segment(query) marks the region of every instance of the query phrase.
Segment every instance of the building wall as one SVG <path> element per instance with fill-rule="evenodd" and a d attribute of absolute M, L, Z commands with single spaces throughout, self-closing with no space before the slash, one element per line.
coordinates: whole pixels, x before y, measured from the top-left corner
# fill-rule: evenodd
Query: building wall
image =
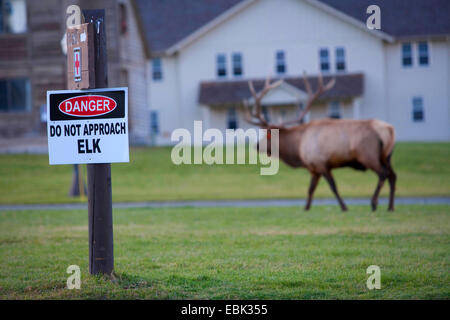
<path fill-rule="evenodd" d="M 7 79 L 23 77 L 29 78 L 31 83 L 31 95 L 32 107 L 26 112 L 0 112 L 0 138 L 36 135 L 46 135 L 45 123 L 40 121 L 40 106 L 46 104 L 46 90 L 66 90 L 66 58 L 62 52 L 60 42 L 66 30 L 66 8 L 73 4 L 78 5 L 83 9 L 93 9 L 104 8 L 106 12 L 106 24 L 108 59 L 108 78 L 110 87 L 123 86 L 129 86 L 129 104 L 130 136 L 132 142 L 148 142 L 150 134 L 147 92 L 147 56 L 140 36 L 134 11 L 129 0 L 108 1 L 104 0 L 27 0 L 27 32 L 22 34 L 0 34 L 0 79 Z M 120 16 L 119 5 L 120 1 L 126 5 L 128 32 L 124 35 L 120 35 Z"/>
<path fill-rule="evenodd" d="M 409 67 L 402 67 L 402 52 L 401 43 L 386 45 L 386 67 L 388 74 L 386 84 L 388 96 L 388 115 L 387 120 L 395 126 L 398 140 L 450 140 L 450 40 L 429 41 L 429 66 L 418 66 L 417 41 L 413 41 L 413 65 Z M 424 122 L 413 122 L 412 117 L 412 103 L 413 97 L 423 97 L 425 118 Z"/>
<path fill-rule="evenodd" d="M 149 75 L 149 85 L 148 89 L 149 109 L 153 111 L 157 111 L 159 116 L 160 131 L 159 135 L 155 138 L 154 142 L 159 145 L 170 144 L 170 138 L 172 131 L 178 128 L 184 127 L 184 114 L 185 110 L 181 109 L 183 104 L 180 99 L 179 61 L 178 57 L 164 57 L 162 60 L 163 76 L 162 80 L 152 80 L 152 64 L 150 60 L 147 67 Z"/>
<path fill-rule="evenodd" d="M 365 94 L 361 102 L 360 117 L 365 118 L 373 117 L 386 119 L 385 88 L 385 57 L 382 40 L 309 4 L 299 0 L 287 0 L 279 1 L 261 0 L 253 4 L 185 48 L 175 57 L 167 59 L 165 71 L 170 64 L 177 65 L 176 73 L 167 72 L 167 78 L 171 73 L 180 79 L 177 87 L 176 82 L 156 84 L 151 83 L 152 100 L 151 107 L 156 100 L 167 114 L 167 118 L 176 118 L 176 113 L 182 114 L 182 121 L 176 124 L 191 130 L 194 120 L 201 120 L 205 113 L 198 105 L 199 82 L 207 80 L 216 80 L 216 55 L 220 53 L 226 54 L 228 67 L 228 79 L 239 79 L 230 75 L 231 71 L 231 53 L 236 52 L 242 53 L 244 70 L 243 78 L 264 78 L 275 71 L 275 51 L 285 50 L 288 76 L 299 76 L 304 70 L 309 74 L 317 74 L 319 70 L 319 49 L 325 47 L 329 49 L 331 67 L 331 72 L 335 73 L 335 48 L 342 45 L 345 49 L 347 72 L 363 72 L 365 76 Z M 179 102 L 164 99 L 169 91 L 179 95 Z"/>
<path fill-rule="evenodd" d="M 122 0 L 118 2 L 125 6 L 126 10 L 127 31 L 124 35 L 118 29 L 119 38 L 119 52 L 121 81 L 116 85 L 128 87 L 129 101 L 129 122 L 130 138 L 131 142 L 139 144 L 142 143 L 149 143 L 150 139 L 150 133 L 148 101 L 147 93 L 148 89 L 147 82 L 148 84 L 147 56 L 144 45 L 137 22 L 135 18 L 135 12 L 130 0 Z M 121 22 L 118 21 L 119 27 Z"/>
<path fill-rule="evenodd" d="M 107 39 L 108 67 L 108 79 L 109 87 L 114 87 L 125 86 L 129 88 L 128 94 L 129 102 L 129 130 L 130 142 L 136 144 L 149 143 L 150 139 L 150 132 L 148 102 L 147 94 L 148 88 L 147 72 L 146 68 L 148 56 L 147 57 L 135 15 L 136 13 L 132 5 L 131 0 L 79 0 L 82 9 L 92 9 L 105 8 L 105 14 Z M 121 13 L 120 6 L 122 3 L 125 7 L 127 31 L 124 35 L 121 30 Z"/>
<path fill-rule="evenodd" d="M 235 108 L 238 114 L 238 125 L 240 128 L 247 129 L 253 127 L 244 120 L 244 111 L 242 107 L 211 107 L 203 106 L 200 108 L 207 108 L 208 112 L 206 116 L 203 118 L 205 127 L 216 128 L 223 131 L 227 128 L 227 121 L 229 108 Z M 270 123 L 276 124 L 280 124 L 286 121 L 294 119 L 299 116 L 299 110 L 297 106 L 289 106 L 285 105 L 283 106 L 273 106 L 268 108 L 268 114 Z M 315 120 L 329 117 L 329 106 L 327 103 L 323 103 L 312 106 L 309 116 L 309 120 Z M 341 118 L 345 118 L 349 119 L 354 118 L 354 114 L 353 105 L 349 102 L 345 102 L 340 105 Z"/>
<path fill-rule="evenodd" d="M 228 130 L 227 125 L 228 113 L 230 108 L 235 108 L 237 114 L 238 122 L 238 127 L 245 130 L 249 128 L 255 127 L 248 123 L 244 119 L 245 115 L 244 110 L 242 106 L 232 107 L 215 107 L 211 108 L 206 106 L 201 107 L 203 108 L 207 108 L 208 112 L 203 119 L 205 128 L 216 128 L 222 131 Z M 295 106 L 273 106 L 268 109 L 268 113 L 269 119 L 271 123 L 279 123 L 285 120 L 292 119 L 298 115 L 298 108 Z"/>
<path fill-rule="evenodd" d="M 82 9 L 96 9 L 100 8 L 105 9 L 106 31 L 107 36 L 108 82 L 109 87 L 128 87 L 129 116 L 129 132 L 130 142 L 136 144 L 149 143 L 150 139 L 150 133 L 148 103 L 147 94 L 148 89 L 147 84 L 147 72 L 146 67 L 148 58 L 146 53 L 137 22 L 135 11 L 131 0 L 79 0 Z M 121 33 L 122 21 L 120 5 L 125 5 L 125 12 L 127 29 L 126 33 Z"/>
<path fill-rule="evenodd" d="M 315 105 L 311 110 L 310 116 L 310 120 L 314 120 L 326 118 L 329 116 L 329 105 L 327 104 L 322 104 L 318 105 Z M 340 103 L 340 110 L 341 118 L 350 119 L 354 118 L 353 109 L 353 105 L 347 102 L 348 103 Z"/>
<path fill-rule="evenodd" d="M 29 78 L 31 90 L 31 106 L 27 111 L 15 112 L 0 112 L 0 137 L 4 138 L 28 135 L 45 134 L 45 124 L 40 122 L 40 106 L 46 104 L 46 90 L 59 90 L 65 88 L 65 59 L 61 53 L 60 42 L 62 37 L 63 13 L 64 2 L 56 0 L 44 0 L 40 1 L 27 1 L 27 32 L 20 34 L 0 34 L 0 79 Z"/>

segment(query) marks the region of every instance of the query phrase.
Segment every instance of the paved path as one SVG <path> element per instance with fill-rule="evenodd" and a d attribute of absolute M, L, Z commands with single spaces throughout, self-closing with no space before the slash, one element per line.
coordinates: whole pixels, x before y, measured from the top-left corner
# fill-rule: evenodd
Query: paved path
<path fill-rule="evenodd" d="M 36 137 L 32 137 L 10 138 L 0 138 L 0 154 L 21 154 L 25 153 L 36 154 L 48 154 L 47 137 L 45 136 L 38 136 Z"/>
<path fill-rule="evenodd" d="M 147 208 L 180 207 L 274 207 L 305 206 L 305 200 L 301 199 L 275 199 L 273 200 L 235 200 L 189 201 L 142 202 L 116 203 L 112 204 L 114 208 Z M 29 205 L 0 205 L 0 211 L 35 210 L 71 210 L 82 209 L 87 210 L 87 204 L 33 204 Z M 397 197 L 395 203 L 399 205 L 406 204 L 423 204 L 427 205 L 434 204 L 445 204 L 450 205 L 450 197 Z M 370 205 L 370 199 L 347 198 L 343 200 L 349 205 Z M 313 205 L 337 205 L 336 199 L 317 199 L 313 201 Z M 379 205 L 387 205 L 387 198 L 380 198 Z"/>

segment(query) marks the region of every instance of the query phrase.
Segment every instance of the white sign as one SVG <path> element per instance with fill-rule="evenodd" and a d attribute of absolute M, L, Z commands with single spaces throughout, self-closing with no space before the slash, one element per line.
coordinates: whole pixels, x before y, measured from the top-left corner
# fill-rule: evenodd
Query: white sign
<path fill-rule="evenodd" d="M 48 118 L 47 125 L 49 157 L 49 165 L 65 164 L 102 163 L 129 162 L 128 123 L 128 88 L 105 88 L 103 89 L 47 91 L 47 114 Z"/>

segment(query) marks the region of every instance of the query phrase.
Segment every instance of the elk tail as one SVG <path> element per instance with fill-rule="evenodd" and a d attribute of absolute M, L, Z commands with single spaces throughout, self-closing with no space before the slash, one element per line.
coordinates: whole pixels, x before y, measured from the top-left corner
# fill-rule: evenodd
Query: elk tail
<path fill-rule="evenodd" d="M 389 137 L 386 142 L 385 140 L 383 143 L 385 147 L 384 150 L 383 154 L 385 158 L 386 159 L 392 155 L 390 154 L 392 154 L 395 142 L 395 130 L 393 126 L 389 125 L 387 127 L 389 133 Z"/>
<path fill-rule="evenodd" d="M 382 151 L 380 155 L 382 159 L 386 159 L 390 156 L 393 151 L 394 146 L 395 142 L 395 130 L 393 126 L 383 121 L 377 120 L 376 120 L 372 122 L 372 124 L 377 133 L 382 144 Z"/>

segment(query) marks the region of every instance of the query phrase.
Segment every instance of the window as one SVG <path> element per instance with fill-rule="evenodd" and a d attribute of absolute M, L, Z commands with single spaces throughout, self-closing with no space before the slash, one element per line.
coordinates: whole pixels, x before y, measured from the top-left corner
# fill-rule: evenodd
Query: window
<path fill-rule="evenodd" d="M 237 116 L 236 109 L 234 108 L 230 108 L 228 109 L 227 118 L 227 128 L 230 129 L 237 129 L 238 124 L 237 121 Z"/>
<path fill-rule="evenodd" d="M 320 70 L 323 72 L 328 72 L 330 68 L 329 61 L 329 54 L 328 49 L 320 49 L 319 55 L 320 59 Z"/>
<path fill-rule="evenodd" d="M 152 135 L 156 135 L 159 134 L 159 122 L 158 111 L 151 111 L 150 114 L 150 123 L 151 133 Z"/>
<path fill-rule="evenodd" d="M 329 117 L 332 118 L 337 119 L 341 118 L 341 115 L 340 104 L 338 101 L 334 101 L 329 104 Z"/>
<path fill-rule="evenodd" d="M 285 56 L 285 52 L 283 51 L 277 51 L 276 54 L 276 73 L 280 75 L 285 74 L 286 72 Z"/>
<path fill-rule="evenodd" d="M 154 58 L 152 61 L 152 76 L 153 80 L 162 80 L 162 62 L 160 58 Z"/>
<path fill-rule="evenodd" d="M 233 68 L 233 72 L 234 76 L 242 76 L 243 72 L 242 61 L 242 55 L 239 53 L 234 53 L 232 56 Z"/>
<path fill-rule="evenodd" d="M 267 122 L 270 122 L 270 114 L 267 106 L 262 106 L 261 110 L 264 118 Z"/>
<path fill-rule="evenodd" d="M 122 2 L 119 6 L 120 20 L 120 31 L 121 35 L 126 35 L 128 30 L 127 15 L 126 5 L 123 3 Z"/>
<path fill-rule="evenodd" d="M 421 97 L 415 97 L 414 96 L 412 104 L 413 103 L 412 117 L 414 122 L 420 122 L 424 121 L 424 117 L 423 98 Z"/>
<path fill-rule="evenodd" d="M 402 45 L 402 63 L 404 67 L 412 66 L 412 47 L 411 43 L 405 43 L 403 44 Z"/>
<path fill-rule="evenodd" d="M 30 110 L 31 102 L 31 94 L 30 83 L 29 79 L 23 78 L 18 78 L 16 79 L 0 80 L 0 112 L 17 112 L 26 111 Z"/>
<path fill-rule="evenodd" d="M 299 104 L 299 108 L 297 108 L 296 115 L 296 117 L 299 117 L 303 112 L 305 107 L 305 103 L 304 102 L 300 102 Z M 309 118 L 309 112 L 301 119 L 300 123 L 306 123 Z"/>
<path fill-rule="evenodd" d="M 428 65 L 429 63 L 428 44 L 427 42 L 419 42 L 418 45 L 418 49 L 419 65 L 424 66 Z"/>
<path fill-rule="evenodd" d="M 345 53 L 344 48 L 336 48 L 336 70 L 339 71 L 345 71 L 346 66 L 345 65 Z"/>
<path fill-rule="evenodd" d="M 26 0 L 0 0 L 0 33 L 22 33 L 26 32 L 27 28 L 27 19 L 26 4 Z"/>
<path fill-rule="evenodd" d="M 226 62 L 226 56 L 223 54 L 218 54 L 216 59 L 217 67 L 217 76 L 220 77 L 226 77 L 227 73 Z"/>

